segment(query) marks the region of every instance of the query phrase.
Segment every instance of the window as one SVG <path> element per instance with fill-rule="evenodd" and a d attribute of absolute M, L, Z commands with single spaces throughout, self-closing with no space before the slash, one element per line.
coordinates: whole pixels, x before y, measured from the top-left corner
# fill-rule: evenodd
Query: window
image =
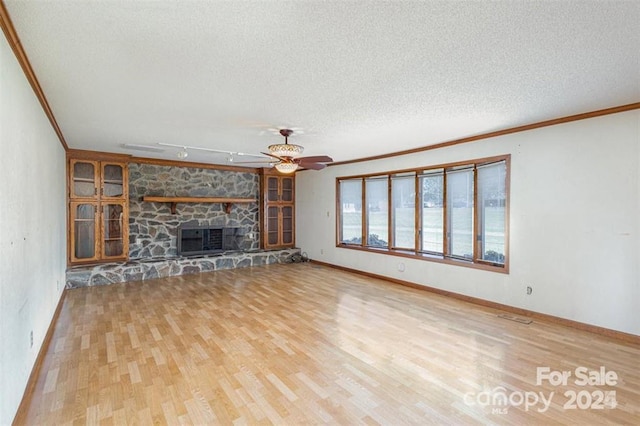
<path fill-rule="evenodd" d="M 395 255 L 412 257 L 506 272 L 508 268 L 508 184 L 510 155 L 383 174 L 337 178 L 339 215 L 338 234 L 338 246 L 371 250 Z"/>
<path fill-rule="evenodd" d="M 388 231 L 389 227 L 388 214 L 388 176 L 367 178 L 365 181 L 366 217 L 367 238 L 366 245 L 372 247 L 388 247 Z"/>
<path fill-rule="evenodd" d="M 506 165 L 504 161 L 482 165 L 477 167 L 478 203 L 478 256 L 481 260 L 495 263 L 504 264 L 506 239 L 506 184 Z"/>
<path fill-rule="evenodd" d="M 393 175 L 391 179 L 392 185 L 391 189 L 392 195 L 392 212 L 393 248 L 413 249 L 415 245 L 415 236 L 416 232 L 415 221 L 416 195 L 415 185 L 416 173 L 410 173 L 404 174 Z"/>
<path fill-rule="evenodd" d="M 340 235 L 339 242 L 346 244 L 362 244 L 362 179 L 351 179 L 349 180 L 341 180 L 339 184 L 340 202 Z"/>
<path fill-rule="evenodd" d="M 474 172 L 473 168 L 458 169 L 448 170 L 446 175 L 447 179 L 447 191 L 446 202 L 448 214 L 447 215 L 447 253 L 449 256 L 467 259 L 473 259 L 473 229 L 474 207 Z"/>
<path fill-rule="evenodd" d="M 440 254 L 444 253 L 444 170 L 442 169 L 423 171 L 420 177 L 420 187 L 422 191 L 421 206 L 420 251 L 428 253 Z"/>

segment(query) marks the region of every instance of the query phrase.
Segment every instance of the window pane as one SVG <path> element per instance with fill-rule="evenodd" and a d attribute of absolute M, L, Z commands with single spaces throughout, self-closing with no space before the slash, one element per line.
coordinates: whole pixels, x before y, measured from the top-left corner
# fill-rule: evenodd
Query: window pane
<path fill-rule="evenodd" d="M 399 248 L 415 249 L 415 175 L 411 175 L 392 177 L 392 196 L 393 204 L 392 208 L 393 220 L 393 246 Z"/>
<path fill-rule="evenodd" d="M 420 181 L 422 192 L 422 208 L 421 251 L 443 254 L 444 204 L 444 178 L 442 172 L 421 176 Z"/>
<path fill-rule="evenodd" d="M 473 259 L 473 208 L 474 188 L 473 169 L 448 171 L 446 176 L 447 180 L 448 235 L 449 239 L 448 250 L 448 254 L 452 256 Z"/>
<path fill-rule="evenodd" d="M 362 234 L 362 179 L 354 179 L 352 180 L 342 180 L 339 185 L 340 209 L 340 217 L 341 231 L 340 240 L 342 243 L 361 244 Z"/>
<path fill-rule="evenodd" d="M 365 190 L 367 209 L 367 246 L 388 247 L 388 179 L 386 178 L 377 178 L 367 179 L 365 184 L 366 186 Z"/>
<path fill-rule="evenodd" d="M 479 167 L 477 171 L 478 197 L 479 243 L 479 258 L 490 262 L 504 264 L 505 258 L 505 237 L 506 169 L 506 162 L 501 162 Z"/>

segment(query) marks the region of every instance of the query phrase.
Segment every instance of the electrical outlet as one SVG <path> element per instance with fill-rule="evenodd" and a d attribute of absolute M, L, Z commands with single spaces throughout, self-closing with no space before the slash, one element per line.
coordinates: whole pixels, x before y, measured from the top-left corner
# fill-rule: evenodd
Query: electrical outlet
<path fill-rule="evenodd" d="M 324 249 L 320 249 L 320 254 L 323 255 L 324 253 Z"/>
<path fill-rule="evenodd" d="M 405 270 L 405 264 L 403 263 L 398 263 L 397 268 L 399 272 L 404 272 Z"/>
<path fill-rule="evenodd" d="M 527 295 L 531 295 L 532 293 L 532 288 L 531 286 L 527 286 L 526 289 Z"/>
<path fill-rule="evenodd" d="M 33 332 L 31 329 L 30 334 L 30 348 L 34 347 L 33 346 Z"/>

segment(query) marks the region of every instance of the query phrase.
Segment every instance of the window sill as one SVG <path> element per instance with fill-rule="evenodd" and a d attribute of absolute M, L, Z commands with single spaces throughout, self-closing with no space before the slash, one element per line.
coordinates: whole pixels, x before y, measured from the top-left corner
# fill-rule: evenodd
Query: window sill
<path fill-rule="evenodd" d="M 337 244 L 336 247 L 341 248 L 368 252 L 373 253 L 421 260 L 458 266 L 488 271 L 505 274 L 509 274 L 508 264 L 500 265 L 493 264 L 489 262 L 474 262 L 470 260 L 464 260 L 452 259 L 432 254 L 422 253 L 417 253 L 407 250 L 382 248 L 380 247 L 363 247 L 358 245 L 344 244 Z"/>

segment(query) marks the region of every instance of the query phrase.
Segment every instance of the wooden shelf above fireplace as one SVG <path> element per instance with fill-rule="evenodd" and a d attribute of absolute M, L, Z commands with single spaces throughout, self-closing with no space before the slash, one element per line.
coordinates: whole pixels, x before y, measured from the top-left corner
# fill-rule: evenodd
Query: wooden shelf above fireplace
<path fill-rule="evenodd" d="M 246 198 L 211 197 L 171 197 L 149 196 L 143 196 L 142 199 L 145 202 L 152 202 L 171 203 L 171 214 L 177 214 L 176 209 L 177 203 L 220 203 L 224 204 L 225 213 L 229 214 L 231 210 L 232 205 L 236 203 L 256 203 L 258 199 Z"/>

